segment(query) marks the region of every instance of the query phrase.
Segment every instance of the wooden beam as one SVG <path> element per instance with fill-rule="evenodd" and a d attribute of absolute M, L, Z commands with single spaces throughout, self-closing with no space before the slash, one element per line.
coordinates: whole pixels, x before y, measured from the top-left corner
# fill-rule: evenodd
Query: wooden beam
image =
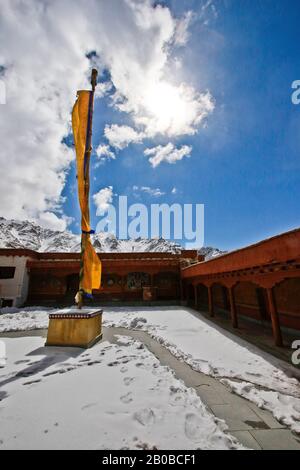
<path fill-rule="evenodd" d="M 189 304 L 190 298 L 190 285 L 188 284 L 186 284 L 185 289 L 186 294 L 186 298 L 187 304 Z"/>
<path fill-rule="evenodd" d="M 195 306 L 196 310 L 198 307 L 198 292 L 197 285 L 194 285 L 194 292 Z"/>
<path fill-rule="evenodd" d="M 233 286 L 232 286 L 228 288 L 229 297 L 230 305 L 231 319 L 233 328 L 238 328 L 238 320 L 237 313 L 234 296 Z"/>
<path fill-rule="evenodd" d="M 182 279 L 180 279 L 180 300 L 183 301 L 185 300 L 185 290 Z"/>
<path fill-rule="evenodd" d="M 210 316 L 213 317 L 214 315 L 214 308 L 213 301 L 212 286 L 210 285 L 206 288 L 208 288 L 208 296 L 209 310 Z"/>
<path fill-rule="evenodd" d="M 269 288 L 266 288 L 268 303 L 269 312 L 271 316 L 272 326 L 275 345 L 278 346 L 282 347 L 283 345 L 282 335 L 280 325 L 279 318 L 277 310 L 275 303 L 273 289 L 272 287 L 267 287 Z"/>

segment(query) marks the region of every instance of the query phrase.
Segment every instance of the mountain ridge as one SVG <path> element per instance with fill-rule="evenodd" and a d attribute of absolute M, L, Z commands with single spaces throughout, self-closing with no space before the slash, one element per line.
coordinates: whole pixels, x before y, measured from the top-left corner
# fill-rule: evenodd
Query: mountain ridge
<path fill-rule="evenodd" d="M 47 228 L 42 227 L 35 222 L 10 219 L 6 219 L 0 216 L 0 248 L 14 248 L 29 249 L 40 252 L 80 252 L 80 236 L 68 231 L 57 231 Z M 96 251 L 101 252 L 160 252 L 179 253 L 184 249 L 180 244 L 166 240 L 162 238 L 146 239 L 141 238 L 125 240 L 117 239 L 114 234 L 103 232 L 92 235 L 92 241 Z M 203 247 L 199 250 L 199 254 L 203 254 L 207 260 L 225 253 L 216 248 L 210 247 Z"/>

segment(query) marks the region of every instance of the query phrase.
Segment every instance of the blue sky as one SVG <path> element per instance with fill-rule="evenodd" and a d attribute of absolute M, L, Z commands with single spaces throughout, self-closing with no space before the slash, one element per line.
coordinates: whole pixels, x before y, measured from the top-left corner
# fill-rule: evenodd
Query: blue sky
<path fill-rule="evenodd" d="M 300 15 L 300 3 L 290 0 L 221 0 L 213 2 L 214 8 L 207 11 L 207 25 L 201 15 L 202 1 L 181 1 L 159 2 L 169 7 L 175 18 L 191 10 L 195 13 L 189 25 L 189 39 L 185 45 L 176 49 L 174 54 L 181 59 L 180 77 L 200 91 L 209 90 L 214 99 L 215 107 L 206 120 L 206 125 L 200 127 L 194 135 L 183 134 L 172 138 L 161 135 L 145 139 L 140 143 L 131 143 L 123 149 L 116 151 L 116 159 L 107 159 L 100 165 L 94 165 L 98 160 L 95 151 L 99 144 L 109 144 L 103 133 L 106 124 L 133 125 L 130 114 L 118 111 L 111 104 L 111 92 L 95 101 L 93 141 L 94 152 L 93 156 L 91 194 L 112 185 L 114 194 L 128 195 L 129 202 L 160 203 L 205 203 L 205 245 L 217 246 L 222 249 L 233 249 L 299 226 L 300 175 L 300 107 L 291 103 L 291 83 L 300 77 L 299 33 Z M 191 155 L 172 164 L 163 162 L 153 169 L 144 153 L 145 148 L 169 143 L 178 146 L 187 145 L 192 147 Z M 75 185 L 75 166 L 72 162 L 63 194 L 66 198 L 63 208 L 65 214 L 75 219 L 69 228 L 78 233 L 79 213 Z M 142 191 L 137 199 L 133 194 L 132 186 L 158 188 L 166 195 L 156 198 Z M 92 225 L 97 225 L 96 208 L 91 200 Z M 99 79 L 107 80 L 107 73 Z M 170 192 L 175 186 L 176 194 Z"/>

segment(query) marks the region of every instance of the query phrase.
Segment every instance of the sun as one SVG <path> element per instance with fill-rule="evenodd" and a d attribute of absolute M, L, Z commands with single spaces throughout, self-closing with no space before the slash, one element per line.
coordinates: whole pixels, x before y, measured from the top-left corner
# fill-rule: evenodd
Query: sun
<path fill-rule="evenodd" d="M 181 126 L 185 119 L 187 111 L 187 103 L 182 94 L 180 87 L 177 87 L 167 82 L 161 81 L 149 86 L 146 91 L 144 98 L 144 105 L 148 115 L 150 115 L 154 121 L 157 131 L 163 132 L 174 131 Z"/>

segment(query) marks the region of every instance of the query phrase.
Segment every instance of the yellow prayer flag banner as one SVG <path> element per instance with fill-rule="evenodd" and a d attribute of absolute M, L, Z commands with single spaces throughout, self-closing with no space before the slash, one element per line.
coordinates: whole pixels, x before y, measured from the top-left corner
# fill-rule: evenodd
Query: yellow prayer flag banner
<path fill-rule="evenodd" d="M 76 152 L 77 170 L 78 194 L 82 217 L 82 230 L 86 231 L 90 231 L 89 210 L 88 197 L 87 190 L 89 190 L 89 173 L 85 171 L 85 165 L 87 165 L 86 158 L 86 150 L 89 151 L 89 149 L 86 149 L 87 143 L 87 138 L 89 114 L 89 108 L 91 93 L 90 91 L 82 90 L 77 93 L 78 98 L 73 108 L 72 117 L 72 123 L 75 147 Z M 85 178 L 87 175 L 87 181 Z"/>
<path fill-rule="evenodd" d="M 87 294 L 91 294 L 93 289 L 99 289 L 101 282 L 101 262 L 91 243 L 90 238 L 91 227 L 90 226 L 89 199 L 89 165 L 91 149 L 91 144 L 90 140 L 92 121 L 93 91 L 81 90 L 77 92 L 77 100 L 73 108 L 72 115 L 72 123 L 75 147 L 76 155 L 77 169 L 78 194 L 81 213 L 81 227 L 82 231 L 81 244 L 81 262 L 79 291 L 82 291 Z"/>
<path fill-rule="evenodd" d="M 83 257 L 83 275 L 81 280 L 80 287 L 84 292 L 88 294 L 92 294 L 92 289 L 99 289 L 101 284 L 101 262 L 90 240 L 90 236 L 87 234 L 88 239 L 86 241 Z"/>

